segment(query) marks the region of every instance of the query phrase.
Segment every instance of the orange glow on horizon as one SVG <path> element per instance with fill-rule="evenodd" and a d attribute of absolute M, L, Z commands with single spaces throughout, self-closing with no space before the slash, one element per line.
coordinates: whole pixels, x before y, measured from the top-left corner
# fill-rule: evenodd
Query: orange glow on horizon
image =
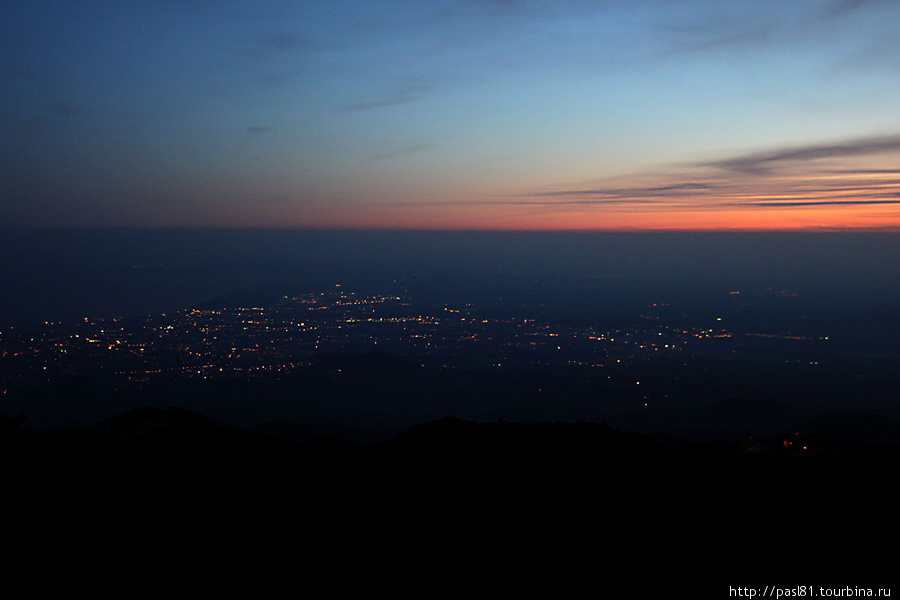
<path fill-rule="evenodd" d="M 536 185 L 524 179 L 432 182 L 393 180 L 366 186 L 354 181 L 339 189 L 311 192 L 298 183 L 299 192 L 282 201 L 249 205 L 242 202 L 214 203 L 189 215 L 197 225 L 249 228 L 392 230 L 577 231 L 743 231 L 900 230 L 900 171 L 888 159 L 875 160 L 867 155 L 809 159 L 783 159 L 772 164 L 751 154 L 743 162 L 761 162 L 757 170 L 711 163 L 648 170 L 617 176 Z"/>
<path fill-rule="evenodd" d="M 322 211 L 293 218 L 264 219 L 257 223 L 233 222 L 226 226 L 247 226 L 330 229 L 420 230 L 601 231 L 663 231 L 667 230 L 730 231 L 854 230 L 900 230 L 900 215 L 887 212 L 880 206 L 850 206 L 801 208 L 754 208 L 706 210 L 680 210 L 636 212 L 578 209 L 548 210 L 544 207 L 532 211 L 496 204 L 433 204 L 401 206 L 357 206 L 347 210 Z"/>

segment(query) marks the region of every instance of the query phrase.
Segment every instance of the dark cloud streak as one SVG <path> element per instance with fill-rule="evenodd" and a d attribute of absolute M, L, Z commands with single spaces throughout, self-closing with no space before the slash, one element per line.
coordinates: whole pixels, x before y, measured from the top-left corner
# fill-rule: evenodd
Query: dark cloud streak
<path fill-rule="evenodd" d="M 697 166 L 707 166 L 750 175 L 764 175 L 769 173 L 773 167 L 789 163 L 805 162 L 822 159 L 887 154 L 900 152 L 900 135 L 867 138 L 831 144 L 812 145 L 744 155 L 729 159 L 698 164 Z"/>
<path fill-rule="evenodd" d="M 515 204 L 603 205 L 666 205 L 673 210 L 748 208 L 791 208 L 835 206 L 900 205 L 900 168 L 834 168 L 825 168 L 815 161 L 856 159 L 900 153 L 900 134 L 852 140 L 777 149 L 740 155 L 727 159 L 687 165 L 690 171 L 667 174 L 643 173 L 640 178 L 658 181 L 660 185 L 637 187 L 576 188 L 531 192 Z"/>
<path fill-rule="evenodd" d="M 877 5 L 889 3 L 891 0 L 836 0 L 824 9 L 824 16 L 834 18 L 841 17 L 867 9 Z"/>
<path fill-rule="evenodd" d="M 686 192 L 715 189 L 715 185 L 709 183 L 687 182 L 655 187 L 637 188 L 582 189 L 535 193 L 530 195 L 538 197 L 588 196 L 608 196 L 614 198 L 628 198 L 640 196 L 668 195 L 673 192 Z"/>
<path fill-rule="evenodd" d="M 714 52 L 734 48 L 758 47 L 771 41 L 774 36 L 774 26 L 770 23 L 735 27 L 730 23 L 723 23 L 717 26 L 683 26 L 661 25 L 657 28 L 669 37 L 669 53 L 675 55 L 705 52 Z"/>
<path fill-rule="evenodd" d="M 900 175 L 900 169 L 832 169 L 825 172 L 839 174 L 848 174 L 852 175 L 857 174 L 865 175 L 880 174 L 896 174 Z"/>
<path fill-rule="evenodd" d="M 900 204 L 900 199 L 873 199 L 871 200 L 817 200 L 765 201 L 738 203 L 731 203 L 726 205 L 731 207 L 786 208 L 808 207 L 819 206 L 843 206 L 866 205 L 889 205 Z"/>
<path fill-rule="evenodd" d="M 281 33 L 272 35 L 263 39 L 262 44 L 264 47 L 281 52 L 302 52 L 331 50 L 336 48 L 336 43 L 322 41 L 287 33 Z"/>
<path fill-rule="evenodd" d="M 372 156 L 371 161 L 376 162 L 398 158 L 428 150 L 436 147 L 432 144 L 414 144 L 377 154 Z"/>
<path fill-rule="evenodd" d="M 341 112 L 349 113 L 389 107 L 405 104 L 417 101 L 426 96 L 433 88 L 432 84 L 424 83 L 416 83 L 398 87 L 382 95 L 371 100 L 362 101 L 346 104 L 340 107 Z"/>

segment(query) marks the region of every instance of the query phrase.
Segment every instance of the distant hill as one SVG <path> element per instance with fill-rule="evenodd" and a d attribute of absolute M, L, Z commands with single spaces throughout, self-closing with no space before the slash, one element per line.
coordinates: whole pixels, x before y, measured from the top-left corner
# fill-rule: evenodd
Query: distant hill
<path fill-rule="evenodd" d="M 164 431 L 209 429 L 227 427 L 199 412 L 183 408 L 173 407 L 162 408 L 140 407 L 131 409 L 104 420 L 90 428 L 93 435 L 99 436 L 110 439 L 130 437 Z"/>

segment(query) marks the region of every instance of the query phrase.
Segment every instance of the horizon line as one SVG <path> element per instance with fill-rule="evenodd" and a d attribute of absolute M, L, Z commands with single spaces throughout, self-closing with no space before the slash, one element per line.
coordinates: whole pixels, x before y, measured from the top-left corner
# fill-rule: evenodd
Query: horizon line
<path fill-rule="evenodd" d="M 219 231 L 223 232 L 256 231 L 302 232 L 389 233 L 659 233 L 853 233 L 900 233 L 900 225 L 888 226 L 840 226 L 774 227 L 653 227 L 567 228 L 431 227 L 381 227 L 325 226 L 254 226 L 232 225 L 1 225 L 0 231 L 50 232 L 55 231 L 110 231 L 114 230 L 147 231 Z"/>

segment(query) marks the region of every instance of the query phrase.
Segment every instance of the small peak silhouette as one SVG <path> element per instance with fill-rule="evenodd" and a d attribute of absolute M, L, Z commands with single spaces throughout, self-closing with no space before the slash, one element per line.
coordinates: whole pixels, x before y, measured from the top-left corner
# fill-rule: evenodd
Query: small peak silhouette
<path fill-rule="evenodd" d="M 104 437 L 117 438 L 124 438 L 155 433 L 160 431 L 210 429 L 222 427 L 217 421 L 198 412 L 183 408 L 172 407 L 162 408 L 141 407 L 128 410 L 104 420 L 93 427 L 93 432 Z"/>

